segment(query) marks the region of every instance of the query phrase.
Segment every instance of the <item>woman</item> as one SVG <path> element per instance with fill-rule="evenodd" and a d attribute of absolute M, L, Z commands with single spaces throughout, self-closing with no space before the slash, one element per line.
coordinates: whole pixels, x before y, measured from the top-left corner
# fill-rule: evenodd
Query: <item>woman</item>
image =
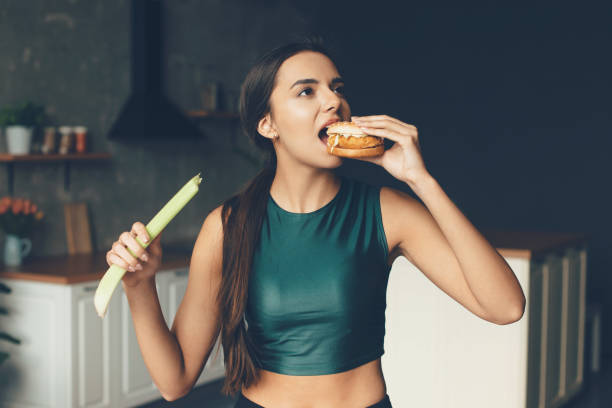
<path fill-rule="evenodd" d="M 271 155 L 267 165 L 243 191 L 207 215 L 193 249 L 188 286 L 170 331 L 165 323 L 156 294 L 154 275 L 160 264 L 162 252 L 158 236 L 145 251 L 134 238 L 149 239 L 143 224 L 137 221 L 129 232 L 123 232 L 107 254 L 107 262 L 130 270 L 123 280 L 142 354 L 149 371 L 165 399 L 174 400 L 189 392 L 208 359 L 217 338 L 221 334 L 226 371 L 225 394 L 241 393 L 236 407 L 391 407 L 381 367 L 386 286 L 390 267 L 397 255 L 405 256 L 442 290 L 480 318 L 503 325 L 521 318 L 526 302 L 520 286 L 510 267 L 454 205 L 427 170 L 420 154 L 417 128 L 387 115 L 354 117 L 342 92 L 344 83 L 327 52 L 317 43 L 305 42 L 280 47 L 264 56 L 247 75 L 241 91 L 241 119 L 248 136 Z M 329 154 L 321 135 L 330 123 L 352 119 L 367 133 L 396 142 L 380 157 L 363 159 L 384 167 L 392 176 L 408 184 L 425 205 L 392 188 L 376 188 L 335 174 L 343 159 Z"/>

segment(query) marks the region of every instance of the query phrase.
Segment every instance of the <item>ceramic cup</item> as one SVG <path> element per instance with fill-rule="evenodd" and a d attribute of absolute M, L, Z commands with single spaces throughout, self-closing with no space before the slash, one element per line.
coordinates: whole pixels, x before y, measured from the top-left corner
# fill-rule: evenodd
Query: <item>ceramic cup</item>
<path fill-rule="evenodd" d="M 22 261 L 30 252 L 32 247 L 31 240 L 27 238 L 19 238 L 18 236 L 11 234 L 6 234 L 5 238 L 4 255 L 4 262 L 6 266 L 10 266 L 12 267 L 21 265 Z"/>

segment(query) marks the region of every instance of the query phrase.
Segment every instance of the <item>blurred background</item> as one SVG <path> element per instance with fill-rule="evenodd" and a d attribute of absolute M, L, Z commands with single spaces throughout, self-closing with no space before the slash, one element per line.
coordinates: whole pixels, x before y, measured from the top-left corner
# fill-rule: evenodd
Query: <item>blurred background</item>
<path fill-rule="evenodd" d="M 262 157 L 242 134 L 236 114 L 240 85 L 249 67 L 265 50 L 314 32 L 324 37 L 346 82 L 349 103 L 355 115 L 387 114 L 418 127 L 423 155 L 429 170 L 461 210 L 478 228 L 589 234 L 586 302 L 601 307 L 601 352 L 604 360 L 612 357 L 612 263 L 610 161 L 612 118 L 612 53 L 612 7 L 609 2 L 405 2 L 381 0 L 375 2 L 174 0 L 160 2 L 161 90 L 189 123 L 158 134 L 142 124 L 142 134 L 133 126 L 116 138 L 109 137 L 134 89 L 132 37 L 132 1 L 0 0 L 0 109 L 30 101 L 44 107 L 45 117 L 34 129 L 31 154 L 43 152 L 45 126 L 86 126 L 88 153 L 109 153 L 105 159 L 65 161 L 11 161 L 4 129 L 0 145 L 0 195 L 30 198 L 46 215 L 39 229 L 30 237 L 33 246 L 27 259 L 67 255 L 65 203 L 86 202 L 93 252 L 108 250 L 120 231 L 128 229 L 135 220 L 146 222 L 188 179 L 201 172 L 204 179 L 200 193 L 166 229 L 162 244 L 189 251 L 206 215 L 256 174 Z M 370 182 L 409 190 L 371 164 L 347 161 L 343 170 Z"/>

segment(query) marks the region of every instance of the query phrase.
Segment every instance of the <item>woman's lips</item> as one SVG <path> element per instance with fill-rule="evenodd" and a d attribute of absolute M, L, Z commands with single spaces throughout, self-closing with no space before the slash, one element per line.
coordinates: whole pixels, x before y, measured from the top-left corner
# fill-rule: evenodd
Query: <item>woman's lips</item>
<path fill-rule="evenodd" d="M 340 121 L 340 119 L 338 118 L 334 118 L 325 123 L 322 128 L 321 131 L 325 131 L 326 132 L 328 127 L 332 124 Z"/>

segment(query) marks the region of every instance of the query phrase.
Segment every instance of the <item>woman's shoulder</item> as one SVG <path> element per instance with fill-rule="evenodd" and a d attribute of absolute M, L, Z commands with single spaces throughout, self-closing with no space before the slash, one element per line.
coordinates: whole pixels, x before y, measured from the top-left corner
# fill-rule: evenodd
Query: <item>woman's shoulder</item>
<path fill-rule="evenodd" d="M 403 215 L 407 215 L 406 212 L 421 211 L 422 204 L 408 193 L 398 189 L 386 186 L 380 186 L 380 200 L 381 210 L 389 216 L 392 217 Z"/>
<path fill-rule="evenodd" d="M 380 204 L 381 214 L 389 245 L 389 249 L 394 250 L 402 242 L 414 235 L 421 235 L 425 232 L 420 227 L 426 219 L 431 217 L 426 207 L 419 201 L 406 192 L 390 187 L 384 186 L 380 188 Z"/>
<path fill-rule="evenodd" d="M 210 211 L 204 220 L 194 247 L 194 253 L 204 251 L 213 243 L 217 245 L 223 241 L 223 223 L 222 218 L 224 205 L 222 204 Z"/>
<path fill-rule="evenodd" d="M 414 199 L 410 194 L 399 189 L 371 182 L 371 181 L 357 179 L 346 176 L 341 176 L 343 183 L 347 186 L 347 190 L 355 192 L 360 192 L 363 194 L 371 194 L 380 196 L 381 205 L 383 204 L 389 204 L 393 206 L 402 205 L 418 204 L 418 200 Z"/>

